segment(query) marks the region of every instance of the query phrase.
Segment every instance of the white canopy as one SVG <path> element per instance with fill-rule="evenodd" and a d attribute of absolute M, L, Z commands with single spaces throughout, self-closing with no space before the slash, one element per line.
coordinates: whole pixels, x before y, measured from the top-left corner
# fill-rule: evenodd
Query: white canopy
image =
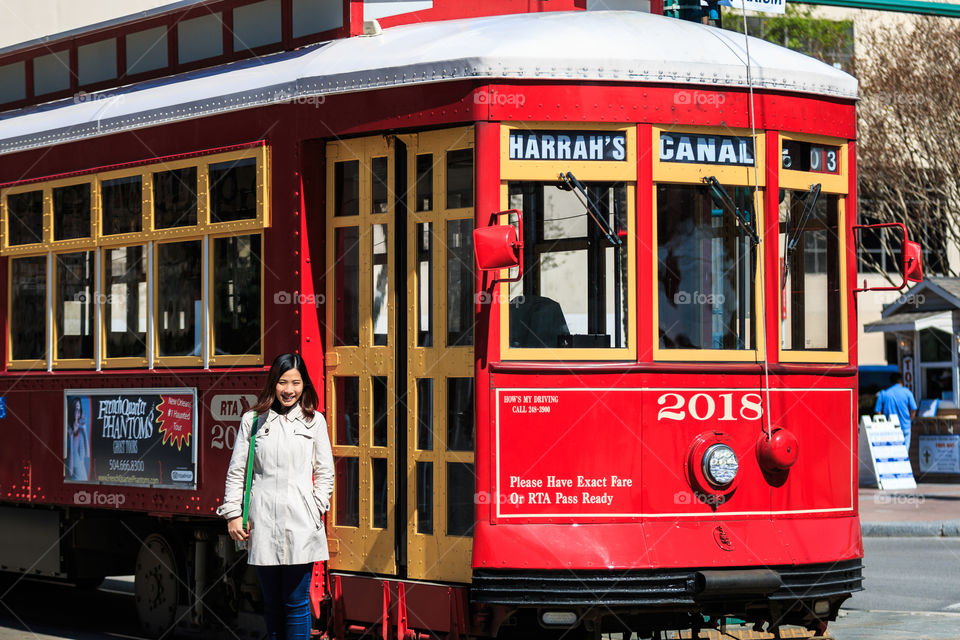
<path fill-rule="evenodd" d="M 244 61 L 95 94 L 81 94 L 71 99 L 0 115 L 0 154 L 225 112 L 340 93 L 466 79 L 594 80 L 623 82 L 689 84 L 718 88 L 748 86 L 744 36 L 738 33 L 636 11 L 532 13 L 406 25 L 385 29 L 381 35 L 343 39 L 302 50 Z M 820 61 L 755 38 L 749 38 L 752 82 L 756 88 L 856 99 L 857 79 Z"/>

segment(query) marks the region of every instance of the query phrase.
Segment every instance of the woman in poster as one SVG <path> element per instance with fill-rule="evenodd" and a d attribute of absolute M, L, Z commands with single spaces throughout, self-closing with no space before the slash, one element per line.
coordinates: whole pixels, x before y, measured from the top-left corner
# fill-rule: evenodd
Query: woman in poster
<path fill-rule="evenodd" d="M 70 397 L 68 404 L 68 424 L 67 435 L 68 439 L 67 468 L 67 478 L 76 481 L 89 481 L 89 444 L 88 423 L 84 413 L 82 399 L 78 397 Z"/>
<path fill-rule="evenodd" d="M 227 474 L 224 501 L 217 512 L 227 520 L 228 533 L 234 540 L 248 542 L 248 564 L 255 566 L 261 584 L 268 639 L 307 640 L 310 635 L 309 587 L 313 563 L 329 559 L 322 516 L 329 508 L 334 482 L 333 458 L 325 420 L 318 410 L 319 399 L 302 358 L 294 354 L 283 354 L 274 360 L 256 405 L 243 416 Z M 255 416 L 257 417 L 254 444 L 252 483 L 247 529 L 243 528 L 242 517 L 246 469 Z"/>

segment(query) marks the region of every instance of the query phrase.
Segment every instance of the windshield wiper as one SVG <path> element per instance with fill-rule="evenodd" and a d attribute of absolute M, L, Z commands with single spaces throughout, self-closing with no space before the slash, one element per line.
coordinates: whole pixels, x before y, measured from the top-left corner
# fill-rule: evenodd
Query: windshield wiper
<path fill-rule="evenodd" d="M 604 216 L 601 215 L 598 204 L 590 196 L 584 186 L 575 177 L 570 171 L 564 174 L 560 174 L 557 187 L 562 190 L 573 192 L 585 207 L 589 216 L 598 226 L 604 235 L 608 242 L 615 246 L 622 246 L 621 240 L 608 223 Z"/>
<path fill-rule="evenodd" d="M 758 245 L 760 241 L 759 237 L 753 227 L 747 219 L 742 210 L 737 206 L 718 180 L 712 176 L 703 178 L 703 181 L 709 186 L 713 200 L 717 204 L 726 212 L 733 215 L 738 224 L 747 234 L 750 238 L 754 246 Z"/>
<path fill-rule="evenodd" d="M 790 257 L 798 244 L 813 212 L 817 202 L 821 189 L 821 184 L 818 183 L 810 187 L 804 202 L 804 208 L 797 222 L 795 230 L 791 230 L 790 225 L 790 218 L 788 214 L 786 221 L 786 228 L 784 236 L 784 265 L 782 277 L 782 286 L 786 286 L 786 279 L 789 272 Z"/>

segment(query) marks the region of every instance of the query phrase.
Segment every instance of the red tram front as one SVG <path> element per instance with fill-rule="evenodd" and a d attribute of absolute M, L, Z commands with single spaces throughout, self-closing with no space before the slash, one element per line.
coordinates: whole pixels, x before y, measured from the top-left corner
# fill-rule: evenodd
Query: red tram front
<path fill-rule="evenodd" d="M 449 637 L 638 631 L 719 625 L 726 618 L 822 629 L 859 584 L 862 550 L 856 500 L 855 79 L 830 66 L 754 39 L 750 75 L 740 35 L 639 12 L 571 11 L 469 18 L 368 30 L 371 34 L 137 84 L 89 99 L 12 112 L 0 122 L 3 234 L 6 438 L 0 457 L 1 510 L 10 530 L 40 532 L 1 550 L 5 569 L 33 556 L 35 572 L 81 580 L 136 572 L 139 610 L 148 631 L 252 624 L 256 589 L 215 516 L 236 426 L 274 353 L 301 351 L 322 383 L 337 469 L 322 617 L 336 637 L 378 629 L 402 637 L 409 630 Z M 85 428 L 89 442 L 86 463 L 71 443 Z"/>

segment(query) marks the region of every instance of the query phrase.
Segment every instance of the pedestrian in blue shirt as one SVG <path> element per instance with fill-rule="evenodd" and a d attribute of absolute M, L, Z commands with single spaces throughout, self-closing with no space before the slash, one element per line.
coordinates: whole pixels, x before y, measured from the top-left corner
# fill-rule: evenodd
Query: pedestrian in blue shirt
<path fill-rule="evenodd" d="M 890 380 L 893 385 L 878 394 L 874 413 L 880 413 L 887 416 L 897 415 L 903 434 L 905 444 L 909 451 L 911 430 L 911 420 L 916 415 L 917 405 L 913 393 L 902 385 L 902 375 L 898 373 L 891 373 Z"/>

